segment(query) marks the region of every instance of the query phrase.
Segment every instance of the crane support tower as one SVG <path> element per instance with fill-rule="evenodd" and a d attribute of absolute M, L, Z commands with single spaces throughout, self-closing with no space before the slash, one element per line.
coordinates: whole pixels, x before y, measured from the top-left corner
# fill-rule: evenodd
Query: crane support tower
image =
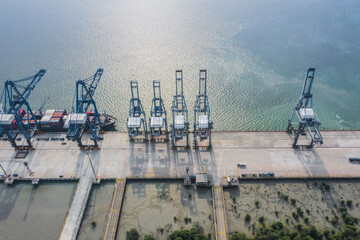
<path fill-rule="evenodd" d="M 176 94 L 173 99 L 172 113 L 173 117 L 173 122 L 171 125 L 172 139 L 172 147 L 175 148 L 181 147 L 185 148 L 189 148 L 189 132 L 188 111 L 183 93 L 183 74 L 182 70 L 175 70 L 175 76 Z M 185 144 L 181 145 L 180 146 L 179 141 L 185 139 Z"/>
<path fill-rule="evenodd" d="M 46 72 L 46 69 L 41 69 L 36 75 L 22 79 L 13 81 L 7 80 L 4 87 L 0 100 L 0 137 L 4 140 L 8 140 L 15 149 L 21 149 L 32 150 L 34 149 L 32 144 L 31 139 L 35 134 L 38 127 L 38 122 L 32 110 L 28 101 L 27 102 L 29 96 Z M 19 145 L 16 142 L 17 137 L 20 133 L 24 136 L 26 143 Z"/>
<path fill-rule="evenodd" d="M 162 139 L 166 141 L 169 141 L 168 137 L 167 118 L 167 113 L 164 105 L 163 100 L 161 97 L 161 91 L 160 82 L 158 81 L 153 81 L 153 89 L 154 97 L 152 101 L 152 104 L 150 118 L 150 125 L 151 141 L 154 141 L 156 139 Z"/>
<path fill-rule="evenodd" d="M 72 113 L 68 115 L 64 127 L 68 129 L 67 134 L 67 139 L 77 142 L 80 149 L 99 149 L 98 140 L 102 140 L 99 134 L 101 124 L 100 115 L 97 108 L 96 103 L 94 99 L 94 95 L 100 80 L 103 73 L 103 69 L 99 68 L 94 75 L 84 79 L 76 81 L 76 86 L 72 110 Z M 94 144 L 90 145 L 91 144 L 86 145 L 82 143 L 82 139 L 83 135 L 86 130 L 90 130 L 91 138 Z M 90 111 L 90 107 L 92 107 L 94 111 Z"/>
<path fill-rule="evenodd" d="M 210 148 L 212 147 L 211 140 L 211 129 L 213 128 L 213 124 L 210 118 L 210 107 L 207 94 L 207 70 L 200 70 L 199 75 L 199 93 L 197 96 L 194 109 L 194 148 L 203 147 Z M 199 145 L 199 141 L 203 141 L 208 139 L 208 145 Z"/>
<path fill-rule="evenodd" d="M 147 141 L 148 139 L 147 132 L 147 128 L 145 112 L 144 110 L 139 96 L 138 83 L 137 81 L 131 81 L 130 83 L 131 91 L 130 108 L 129 113 L 129 117 L 127 121 L 128 134 L 129 136 L 130 141 L 134 141 L 135 137 L 141 136 L 142 135 L 144 136 L 144 140 Z"/>
<path fill-rule="evenodd" d="M 287 130 L 293 133 L 294 137 L 293 148 L 297 148 L 301 147 L 312 148 L 315 143 L 323 144 L 323 139 L 320 133 L 319 128 L 321 124 L 318 118 L 313 109 L 313 96 L 311 91 L 315 73 L 315 68 L 309 68 L 307 74 L 300 99 L 298 103 L 294 109 L 291 117 L 288 122 L 288 126 Z M 306 135 L 305 128 L 309 133 L 311 139 L 307 145 L 299 145 L 298 140 L 300 135 Z M 297 125 L 293 124 L 295 114 L 297 115 L 298 121 Z"/>

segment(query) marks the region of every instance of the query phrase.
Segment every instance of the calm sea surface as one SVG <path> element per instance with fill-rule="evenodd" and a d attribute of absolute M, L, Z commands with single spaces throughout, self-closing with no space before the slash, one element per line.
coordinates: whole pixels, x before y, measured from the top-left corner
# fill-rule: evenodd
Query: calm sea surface
<path fill-rule="evenodd" d="M 71 109 L 76 80 L 94 74 L 97 68 L 104 67 L 104 73 L 95 96 L 99 109 L 119 118 L 118 129 L 125 130 L 128 113 L 130 93 L 129 80 L 137 80 L 143 104 L 148 115 L 150 110 L 152 97 L 152 80 L 161 80 L 162 93 L 169 115 L 175 88 L 174 72 L 177 68 L 184 70 L 184 88 L 191 124 L 193 123 L 193 107 L 197 90 L 199 69 L 208 69 L 208 92 L 215 130 L 281 130 L 287 128 L 287 121 L 300 96 L 302 85 L 308 67 L 317 67 L 313 89 L 315 110 L 323 124 L 321 129 L 360 129 L 360 0 L 337 1 L 333 0 L 270 0 L 231 0 L 227 1 L 203 0 L 196 1 L 152 0 L 125 1 L 121 0 L 31 0 L 0 0 L 0 84 L 9 79 L 17 79 L 35 74 L 40 68 L 46 68 L 47 72 L 31 96 L 31 103 L 34 109 L 38 108 L 47 96 L 51 97 L 44 109 L 57 108 Z"/>

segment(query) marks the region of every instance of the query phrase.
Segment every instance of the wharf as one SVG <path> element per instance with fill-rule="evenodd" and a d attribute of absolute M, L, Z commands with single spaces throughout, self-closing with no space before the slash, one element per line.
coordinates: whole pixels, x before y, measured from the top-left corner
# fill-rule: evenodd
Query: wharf
<path fill-rule="evenodd" d="M 325 141 L 323 145 L 317 145 L 312 149 L 293 149 L 291 135 L 285 132 L 214 132 L 212 136 L 213 142 L 213 149 L 190 149 L 170 150 L 170 143 L 149 143 L 129 142 L 127 134 L 119 132 L 111 132 L 100 135 L 105 139 L 100 142 L 100 150 L 78 150 L 77 143 L 71 141 L 51 140 L 65 138 L 65 133 L 54 133 L 37 135 L 38 138 L 49 138 L 49 141 L 37 141 L 35 136 L 34 143 L 35 150 L 29 152 L 24 159 L 15 158 L 17 152 L 12 149 L 8 142 L 0 142 L 0 163 L 9 174 L 18 174 L 19 178 L 28 176 L 27 170 L 23 165 L 23 161 L 27 161 L 30 168 L 40 179 L 46 178 L 51 179 L 61 178 L 70 179 L 80 178 L 88 167 L 90 161 L 87 155 L 87 151 L 98 178 L 165 178 L 184 177 L 186 173 L 186 167 L 189 167 L 189 174 L 207 171 L 214 184 L 219 184 L 222 177 L 227 176 L 239 176 L 243 173 L 247 174 L 265 172 L 274 172 L 276 177 L 360 177 L 360 165 L 349 161 L 349 158 L 358 158 L 360 154 L 360 131 L 321 131 Z M 238 168 L 237 163 L 247 162 L 246 168 Z"/>
<path fill-rule="evenodd" d="M 116 236 L 116 232 L 118 224 L 120 213 L 122 206 L 125 191 L 126 185 L 126 179 L 117 179 L 115 185 L 112 201 L 110 208 L 110 212 L 108 218 L 105 232 L 104 236 L 104 240 L 114 240 Z"/>
<path fill-rule="evenodd" d="M 94 175 L 93 170 L 90 163 L 87 166 L 78 183 L 76 191 L 74 196 L 68 213 L 60 235 L 59 240 L 76 240 L 77 236 L 79 230 L 83 215 L 87 205 L 93 183 L 97 180 L 92 176 Z"/>
<path fill-rule="evenodd" d="M 227 240 L 227 229 L 226 214 L 225 207 L 223 199 L 223 191 L 222 186 L 214 186 L 212 191 L 213 193 L 213 205 L 215 216 L 214 215 L 215 221 L 216 240 Z"/>

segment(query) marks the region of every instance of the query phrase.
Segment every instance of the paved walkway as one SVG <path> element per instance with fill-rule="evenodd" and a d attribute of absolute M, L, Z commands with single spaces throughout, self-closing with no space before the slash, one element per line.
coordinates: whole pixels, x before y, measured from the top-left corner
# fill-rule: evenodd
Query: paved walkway
<path fill-rule="evenodd" d="M 71 206 L 62 229 L 61 234 L 58 240 L 75 240 L 81 223 L 83 214 L 85 210 L 93 182 L 93 178 L 89 177 L 84 177 L 80 179 L 77 187 L 75 195 L 71 204 Z"/>
<path fill-rule="evenodd" d="M 110 207 L 110 211 L 107 222 L 106 229 L 104 236 L 104 240 L 114 240 L 116 236 L 116 234 L 118 223 L 120 213 L 122 205 L 124 193 L 125 193 L 126 179 L 117 179 L 114 190 L 112 202 Z"/>
<path fill-rule="evenodd" d="M 215 228 L 217 240 L 227 240 L 227 229 L 226 218 L 225 214 L 226 214 L 223 198 L 223 194 L 222 187 L 220 186 L 215 186 L 213 187 L 215 211 L 216 226 L 216 230 Z"/>

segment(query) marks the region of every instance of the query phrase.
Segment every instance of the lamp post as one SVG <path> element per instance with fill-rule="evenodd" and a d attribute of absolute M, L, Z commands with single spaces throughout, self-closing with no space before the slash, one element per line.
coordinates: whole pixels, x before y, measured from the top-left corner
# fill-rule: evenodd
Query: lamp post
<path fill-rule="evenodd" d="M 1 164 L 0 165 L 0 166 L 6 177 L 7 177 L 7 174 L 4 168 L 3 168 Z"/>

